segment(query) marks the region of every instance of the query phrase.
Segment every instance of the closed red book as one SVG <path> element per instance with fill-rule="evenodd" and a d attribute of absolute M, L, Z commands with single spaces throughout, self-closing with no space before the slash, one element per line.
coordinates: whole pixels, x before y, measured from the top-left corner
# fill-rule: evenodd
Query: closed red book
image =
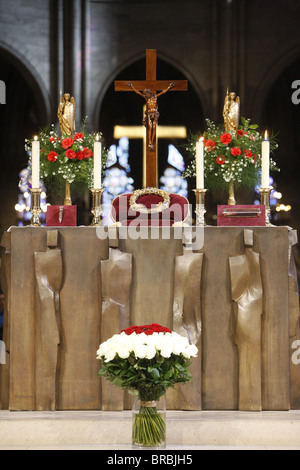
<path fill-rule="evenodd" d="M 56 226 L 54 227 L 63 226 L 77 226 L 77 205 L 50 205 L 47 209 L 46 222 L 46 226 Z"/>
<path fill-rule="evenodd" d="M 265 205 L 218 205 L 217 210 L 217 226 L 266 226 L 265 211 Z"/>

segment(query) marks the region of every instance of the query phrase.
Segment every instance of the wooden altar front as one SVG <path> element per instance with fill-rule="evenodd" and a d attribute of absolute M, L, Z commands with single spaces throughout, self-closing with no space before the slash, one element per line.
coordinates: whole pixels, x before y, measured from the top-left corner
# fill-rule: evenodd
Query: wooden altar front
<path fill-rule="evenodd" d="M 0 365 L 1 383 L 1 408 L 13 410 L 120 410 L 130 407 L 129 397 L 96 375 L 100 365 L 96 358 L 96 352 L 100 343 L 130 324 L 160 323 L 186 336 L 199 347 L 199 355 L 192 363 L 194 382 L 167 392 L 168 409 L 205 410 L 279 410 L 300 409 L 300 365 L 292 360 L 296 340 L 300 340 L 298 287 L 292 264 L 291 247 L 295 242 L 295 232 L 283 227 L 213 227 L 197 228 L 192 243 L 189 232 L 178 236 L 178 229 L 170 228 L 167 237 L 161 229 L 150 230 L 141 238 L 124 235 L 121 228 L 89 227 L 12 227 L 2 238 L 2 285 L 5 291 L 4 340 L 6 347 L 6 364 Z"/>

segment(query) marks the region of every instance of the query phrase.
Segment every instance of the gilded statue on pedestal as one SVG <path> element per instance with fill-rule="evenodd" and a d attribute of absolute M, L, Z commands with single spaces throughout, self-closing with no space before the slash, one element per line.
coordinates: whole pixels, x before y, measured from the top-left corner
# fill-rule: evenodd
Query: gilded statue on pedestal
<path fill-rule="evenodd" d="M 237 136 L 237 131 L 239 126 L 240 112 L 240 99 L 234 92 L 228 93 L 228 88 L 224 103 L 223 112 L 225 132 L 233 132 L 235 138 Z M 232 179 L 229 184 L 229 194 L 228 205 L 235 205 L 236 203 L 234 192 L 234 182 Z"/>
<path fill-rule="evenodd" d="M 59 124 L 62 136 L 73 136 L 73 132 L 75 131 L 75 120 L 76 110 L 75 101 L 74 97 L 71 97 L 69 93 L 65 93 L 61 98 L 58 108 L 57 115 L 59 120 Z"/>
<path fill-rule="evenodd" d="M 59 120 L 59 124 L 62 136 L 73 137 L 73 133 L 75 130 L 75 122 L 76 110 L 75 99 L 69 93 L 65 93 L 61 98 L 58 108 L 57 115 Z M 66 184 L 64 205 L 72 205 L 71 195 L 70 184 L 68 180 L 66 180 Z"/>
<path fill-rule="evenodd" d="M 236 135 L 239 124 L 240 112 L 240 99 L 234 92 L 228 93 L 228 89 L 227 92 L 224 103 L 223 112 L 224 123 L 226 132 L 233 131 L 235 135 Z"/>

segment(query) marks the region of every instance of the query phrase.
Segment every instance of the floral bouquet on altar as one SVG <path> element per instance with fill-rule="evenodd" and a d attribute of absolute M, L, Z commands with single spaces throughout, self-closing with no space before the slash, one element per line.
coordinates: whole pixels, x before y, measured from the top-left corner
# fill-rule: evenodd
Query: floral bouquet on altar
<path fill-rule="evenodd" d="M 166 425 L 164 416 L 159 411 L 157 404 L 168 388 L 173 387 L 177 383 L 185 383 L 193 380 L 189 371 L 190 359 L 196 356 L 198 351 L 196 345 L 191 345 L 186 338 L 160 325 L 154 323 L 150 325 L 133 326 L 126 329 L 101 344 L 97 352 L 97 358 L 103 362 L 98 374 L 111 382 L 112 384 L 127 390 L 132 394 L 136 396 L 140 403 L 139 407 L 135 406 L 132 437 L 134 445 L 150 447 L 163 446 L 165 442 Z"/>
<path fill-rule="evenodd" d="M 220 127 L 210 120 L 206 118 L 207 128 L 203 135 L 204 139 L 204 169 L 205 187 L 208 189 L 227 189 L 230 182 L 234 182 L 238 186 L 244 186 L 254 189 L 259 182 L 261 163 L 261 149 L 263 137 L 257 130 L 258 124 L 250 124 L 250 120 L 242 117 L 241 122 L 236 134 L 232 132 L 225 132 L 224 125 Z M 196 143 L 199 139 L 199 136 L 192 135 L 186 148 L 189 154 L 193 159 L 183 174 L 184 177 L 196 175 L 196 162 L 195 158 L 196 148 Z M 273 151 L 278 147 L 274 136 L 270 136 L 270 150 Z M 278 170 L 275 162 L 270 157 L 270 171 Z"/>
<path fill-rule="evenodd" d="M 79 190 L 83 187 L 91 188 L 93 183 L 93 158 L 94 144 L 96 137 L 96 133 L 87 133 L 85 120 L 79 132 L 74 133 L 73 137 L 59 135 L 56 130 L 54 124 L 41 130 L 38 136 L 40 143 L 40 176 L 48 188 L 54 193 L 63 193 L 65 189 L 66 181 L 73 185 L 74 190 Z M 32 139 L 25 139 L 25 150 L 30 154 L 28 167 L 31 167 L 31 159 Z M 107 156 L 107 151 L 102 150 L 102 167 L 104 172 Z"/>

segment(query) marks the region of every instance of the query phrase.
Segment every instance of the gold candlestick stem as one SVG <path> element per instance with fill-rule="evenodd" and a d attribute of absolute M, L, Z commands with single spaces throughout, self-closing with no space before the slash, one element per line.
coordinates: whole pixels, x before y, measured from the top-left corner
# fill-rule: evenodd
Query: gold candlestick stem
<path fill-rule="evenodd" d="M 31 190 L 30 188 L 31 196 L 31 214 L 32 212 L 31 226 L 41 226 L 41 224 L 39 216 L 42 211 L 41 210 L 40 203 L 40 199 L 42 190 L 39 188 L 32 188 Z"/>
<path fill-rule="evenodd" d="M 64 205 L 72 205 L 71 192 L 71 186 L 69 181 L 67 180 L 66 179 L 65 190 L 65 194 Z"/>
<path fill-rule="evenodd" d="M 261 197 L 261 204 L 265 206 L 265 214 L 266 226 L 272 226 L 271 222 L 270 221 L 270 216 L 271 212 L 270 205 L 270 195 L 273 188 L 274 187 L 269 187 L 267 188 L 260 188 L 259 190 Z"/>
<path fill-rule="evenodd" d="M 195 194 L 196 198 L 196 207 L 195 211 L 196 215 L 196 225 L 199 226 L 204 226 L 206 225 L 205 220 L 205 215 L 206 211 L 205 206 L 205 195 L 207 191 L 207 189 L 194 189 Z"/>
<path fill-rule="evenodd" d="M 101 217 L 103 213 L 102 202 L 102 197 L 104 190 L 105 189 L 92 189 L 91 191 L 93 200 L 92 201 L 92 209 L 91 211 L 94 217 L 93 217 L 91 225 L 96 226 L 100 224 L 101 222 Z"/>

